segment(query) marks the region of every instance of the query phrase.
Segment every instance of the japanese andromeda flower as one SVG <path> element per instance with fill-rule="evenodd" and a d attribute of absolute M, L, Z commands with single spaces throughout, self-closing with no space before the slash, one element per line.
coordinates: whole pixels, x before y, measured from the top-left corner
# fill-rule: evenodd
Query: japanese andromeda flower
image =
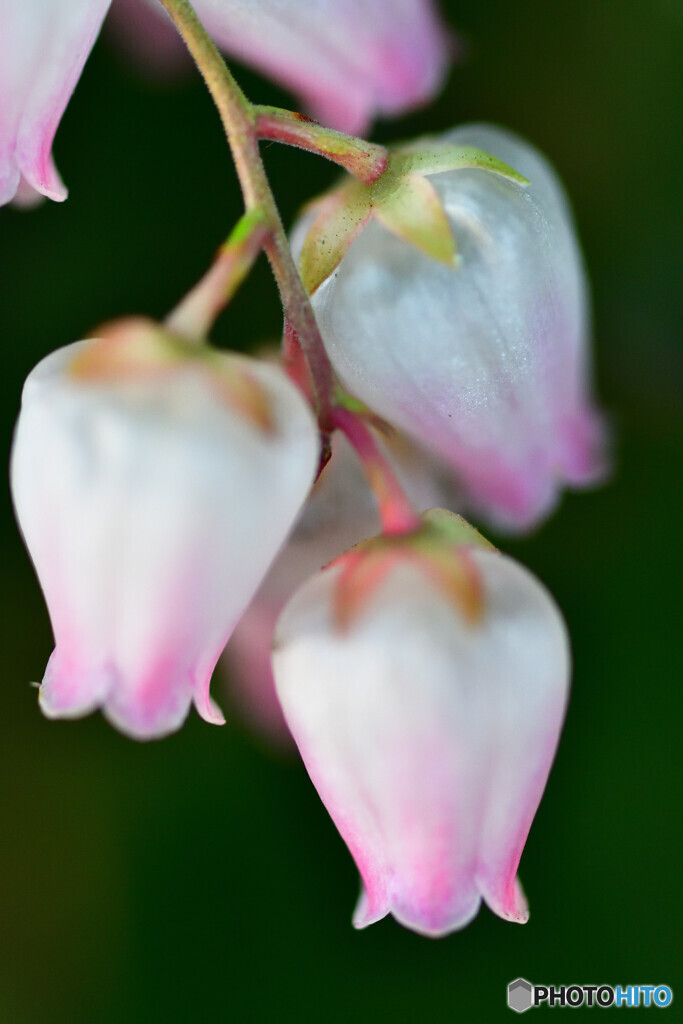
<path fill-rule="evenodd" d="M 180 727 L 192 702 L 207 721 L 222 723 L 222 715 L 209 696 L 210 674 L 231 632 L 288 533 L 312 483 L 318 459 L 317 429 L 306 403 L 280 369 L 255 360 L 226 354 L 196 354 L 135 324 L 129 336 L 73 344 L 48 355 L 27 378 L 14 442 L 11 473 L 15 510 L 47 602 L 56 644 L 40 689 L 40 705 L 48 717 L 76 717 L 101 707 L 110 722 L 137 738 L 159 737 Z"/>
<path fill-rule="evenodd" d="M 361 0 L 214 0 L 197 0 L 196 9 L 221 47 L 294 90 L 314 112 L 329 120 L 331 126 L 360 131 L 376 114 L 395 114 L 426 100 L 436 92 L 444 76 L 448 57 L 443 30 L 429 0 L 376 0 L 370 5 Z M 52 161 L 51 150 L 55 133 L 110 4 L 110 0 L 0 0 L 0 204 L 41 194 L 55 200 L 65 200 L 67 192 Z M 122 14 L 135 30 L 134 8 L 128 1 Z M 153 7 L 164 17 L 160 4 L 154 0 Z"/>
<path fill-rule="evenodd" d="M 501 527 L 521 529 L 534 525 L 552 509 L 563 485 L 582 486 L 596 481 L 604 471 L 603 432 L 591 398 L 587 285 L 566 196 L 552 168 L 528 143 L 499 128 L 474 124 L 437 138 L 421 140 L 397 156 L 411 171 L 389 188 L 381 179 L 372 190 L 353 185 L 355 206 L 346 208 L 333 198 L 321 206 L 322 213 L 307 216 L 295 233 L 294 243 L 313 270 L 312 300 L 329 355 L 347 388 L 386 420 L 433 449 L 454 468 L 473 507 Z M 527 186 L 509 175 L 471 163 L 474 150 L 490 154 L 530 180 Z M 318 274 L 319 267 L 333 250 L 339 253 L 338 265 Z M 303 241 L 315 216 L 314 230 Z"/>
<path fill-rule="evenodd" d="M 350 620 L 340 615 L 340 591 L 348 569 L 343 559 L 310 579 L 293 597 L 278 624 L 274 652 L 275 683 L 290 728 L 312 780 L 356 862 L 362 881 L 362 894 L 354 916 L 355 927 L 364 927 L 391 913 L 404 926 L 426 935 L 439 936 L 465 926 L 476 915 L 482 898 L 498 916 L 522 923 L 528 918 L 527 904 L 515 873 L 552 764 L 564 713 L 570 668 L 566 630 L 555 603 L 536 579 L 518 563 L 492 550 L 472 546 L 466 556 L 480 577 L 482 610 L 477 622 L 455 605 L 442 580 L 414 558 L 394 558 L 382 572 L 379 561 L 359 577 L 359 589 L 368 589 Z"/>
<path fill-rule="evenodd" d="M 289 598 L 305 580 L 354 544 L 378 534 L 381 527 L 375 499 L 369 489 L 358 458 L 342 433 L 333 434 L 331 457 L 305 504 L 289 540 L 272 566 L 247 610 L 238 623 L 224 652 L 232 700 L 246 720 L 277 743 L 287 742 L 289 735 L 275 691 L 271 665 L 271 649 L 276 622 Z M 393 433 L 378 442 L 414 505 L 420 511 L 438 505 L 458 506 L 459 495 L 435 462 L 403 437 Z"/>

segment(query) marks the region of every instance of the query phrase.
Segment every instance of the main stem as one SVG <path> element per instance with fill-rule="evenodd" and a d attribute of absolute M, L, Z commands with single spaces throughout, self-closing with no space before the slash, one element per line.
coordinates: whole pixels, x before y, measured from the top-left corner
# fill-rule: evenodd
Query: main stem
<path fill-rule="evenodd" d="M 256 111 L 241 90 L 213 42 L 196 15 L 188 0 L 160 0 L 172 19 L 202 75 L 217 108 L 231 149 L 247 211 L 259 209 L 269 232 L 264 247 L 280 290 L 286 319 L 294 330 L 306 360 L 312 381 L 319 420 L 323 431 L 331 429 L 331 400 L 333 373 L 317 325 L 310 302 L 294 261 L 275 200 L 266 175 L 259 148 Z"/>

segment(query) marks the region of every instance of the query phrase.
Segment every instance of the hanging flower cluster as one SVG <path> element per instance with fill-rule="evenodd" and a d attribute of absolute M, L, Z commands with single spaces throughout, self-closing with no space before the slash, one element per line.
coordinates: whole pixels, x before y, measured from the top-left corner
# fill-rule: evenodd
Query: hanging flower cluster
<path fill-rule="evenodd" d="M 137 740 L 163 736 L 181 727 L 192 705 L 210 723 L 224 720 L 208 689 L 223 649 L 242 707 L 272 735 L 293 737 L 314 784 L 358 866 L 363 888 L 353 922 L 361 928 L 389 914 L 422 935 L 444 935 L 469 923 L 483 899 L 498 916 L 523 923 L 529 914 L 516 870 L 553 761 L 567 701 L 570 667 L 567 631 L 552 597 L 525 568 L 498 552 L 457 511 L 510 531 L 537 527 L 556 505 L 563 487 L 595 484 L 605 472 L 605 434 L 591 392 L 587 292 L 582 260 L 566 198 L 553 169 L 528 143 L 498 128 L 477 124 L 387 149 L 337 130 L 364 127 L 372 115 L 399 113 L 434 94 L 446 70 L 447 37 L 429 0 L 292 2 L 221 0 L 143 0 L 178 30 L 211 90 L 234 154 L 247 210 L 206 274 L 161 325 L 138 317 L 120 321 L 46 356 L 27 378 L 11 458 L 11 485 L 17 517 L 47 602 L 56 644 L 38 694 L 47 717 L 78 717 L 100 708 L 112 724 Z M 109 4 L 106 0 L 52 0 L 46 5 L 0 2 L 4 62 L 0 77 L 0 199 L 66 196 L 50 156 L 54 132 Z M 282 357 L 249 358 L 212 349 L 206 335 L 262 250 L 269 258 L 283 301 Z M 307 208 L 288 243 L 259 154 L 260 139 L 278 140 L 330 158 L 347 172 L 340 184 Z M 335 126 L 245 99 L 211 39 L 271 74 Z M 120 17 L 133 20 L 133 0 L 122 0 Z"/>

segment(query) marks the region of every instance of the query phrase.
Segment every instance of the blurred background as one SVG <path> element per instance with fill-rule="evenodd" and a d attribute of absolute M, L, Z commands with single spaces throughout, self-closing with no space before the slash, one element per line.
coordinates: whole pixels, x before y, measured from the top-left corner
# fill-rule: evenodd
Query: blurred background
<path fill-rule="evenodd" d="M 218 730 L 193 717 L 178 735 L 146 746 L 126 740 L 96 716 L 76 723 L 49 723 L 41 717 L 30 681 L 40 678 L 52 647 L 47 613 L 14 523 L 7 489 L 0 499 L 3 571 L 0 712 L 0 1023 L 13 1024 L 106 1024 L 110 1022 L 235 1020 L 256 1022 L 493 1021 L 506 1017 L 506 983 L 521 975 L 536 983 L 665 983 L 680 989 L 680 657 L 681 357 L 675 196 L 681 161 L 676 122 L 683 16 L 675 0 L 525 0 L 452 0 L 443 6 L 464 47 L 443 96 L 430 110 L 376 130 L 381 142 L 485 118 L 526 135 L 556 163 L 572 198 L 593 285 L 598 386 L 616 430 L 616 471 L 608 487 L 568 498 L 538 536 L 506 546 L 535 570 L 553 591 L 569 620 L 575 655 L 574 693 L 557 761 L 522 860 L 521 873 L 531 904 L 531 921 L 521 929 L 483 911 L 468 929 L 438 942 L 419 938 L 387 920 L 357 934 L 349 923 L 357 892 L 357 872 L 299 762 L 269 750 L 235 721 Z M 112 316 L 133 312 L 162 316 L 199 275 L 241 211 L 238 189 L 213 108 L 196 76 L 152 80 L 130 66 L 105 31 L 97 45 L 56 138 L 56 160 L 72 194 L 66 204 L 0 213 L 2 379 L 1 430 L 6 459 L 23 379 L 38 359 Z M 261 263 L 215 331 L 218 342 L 247 349 L 280 330 L 278 297 Z M 266 160 L 285 220 L 336 175 L 331 166 L 305 154 L 269 146 Z M 291 106 L 291 100 L 254 74 L 236 69 L 251 99 Z"/>

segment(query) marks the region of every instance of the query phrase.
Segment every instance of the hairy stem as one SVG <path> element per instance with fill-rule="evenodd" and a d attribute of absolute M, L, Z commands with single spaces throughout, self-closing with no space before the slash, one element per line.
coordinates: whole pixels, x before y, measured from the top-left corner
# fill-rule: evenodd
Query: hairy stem
<path fill-rule="evenodd" d="M 280 291 L 286 318 L 294 328 L 310 371 L 319 420 L 324 431 L 329 430 L 331 423 L 331 393 L 333 382 L 333 372 L 322 342 L 309 299 L 298 272 L 260 154 L 256 110 L 244 95 L 210 37 L 197 17 L 188 0 L 160 0 L 172 19 L 202 75 L 219 113 L 232 153 L 247 211 L 259 209 L 269 231 L 264 246 Z"/>
<path fill-rule="evenodd" d="M 275 141 L 301 148 L 328 159 L 342 167 L 365 184 L 374 184 L 388 167 L 389 155 L 387 148 L 326 127 L 303 115 L 276 107 L 255 106 L 257 130 L 260 139 Z"/>

